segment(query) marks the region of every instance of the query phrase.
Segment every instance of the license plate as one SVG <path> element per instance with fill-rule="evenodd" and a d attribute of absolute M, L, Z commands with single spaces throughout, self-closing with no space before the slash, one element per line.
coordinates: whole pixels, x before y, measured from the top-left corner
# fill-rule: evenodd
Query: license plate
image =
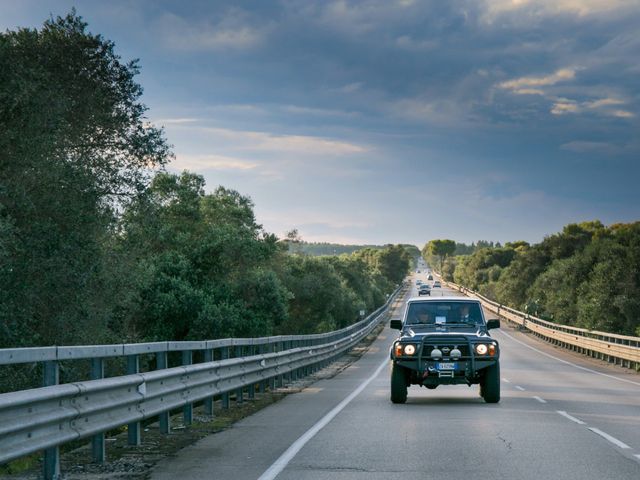
<path fill-rule="evenodd" d="M 441 363 L 437 363 L 437 369 L 440 370 L 455 370 L 456 368 L 456 363 L 454 362 L 445 362 L 447 363 L 442 362 Z"/>

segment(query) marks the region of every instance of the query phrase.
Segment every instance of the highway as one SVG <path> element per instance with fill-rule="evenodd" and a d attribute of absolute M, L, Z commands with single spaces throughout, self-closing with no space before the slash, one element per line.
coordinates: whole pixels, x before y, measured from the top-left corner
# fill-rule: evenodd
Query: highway
<path fill-rule="evenodd" d="M 291 395 L 237 423 L 230 429 L 208 437 L 157 464 L 150 477 L 157 480 L 209 478 L 298 480 L 419 478 L 566 479 L 640 479 L 640 375 L 554 347 L 508 326 L 503 321 L 503 329 L 491 332 L 501 345 L 502 401 L 498 404 L 487 404 L 478 396 L 478 386 L 441 386 L 434 390 L 411 386 L 406 405 L 394 405 L 389 400 L 389 369 L 388 352 L 397 332 L 386 327 L 362 358 L 334 378 L 318 381 L 300 393 Z M 394 317 L 400 317 L 404 301 L 395 304 Z M 456 294 L 443 287 L 442 294 Z M 416 295 L 415 284 L 409 295 Z"/>

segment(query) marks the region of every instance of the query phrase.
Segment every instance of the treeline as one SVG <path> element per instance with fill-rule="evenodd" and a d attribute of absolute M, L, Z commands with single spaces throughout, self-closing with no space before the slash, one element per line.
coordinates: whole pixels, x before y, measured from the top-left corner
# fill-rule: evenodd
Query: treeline
<path fill-rule="evenodd" d="M 139 69 L 135 62 L 125 63 L 114 51 L 114 43 L 87 32 L 87 25 L 74 13 L 47 21 L 40 30 L 22 29 L 0 33 L 0 348 L 13 347 L 193 339 L 325 332 L 356 322 L 360 310 L 373 311 L 406 275 L 413 254 L 398 244 L 329 258 L 289 254 L 287 245 L 256 223 L 251 199 L 223 186 L 208 194 L 202 177 L 193 173 L 171 174 L 161 169 L 173 158 L 163 131 L 146 123 L 141 87 L 133 80 Z"/>
<path fill-rule="evenodd" d="M 293 230 L 288 234 L 288 238 L 281 240 L 289 244 L 289 252 L 295 254 L 301 254 L 313 256 L 332 256 L 346 254 L 351 254 L 363 250 L 368 250 L 385 249 L 390 245 L 367 245 L 341 244 L 325 242 L 308 242 L 298 238 L 298 234 L 297 230 Z M 412 260 L 416 260 L 420 255 L 420 251 L 415 245 L 400 244 L 409 254 Z"/>
<path fill-rule="evenodd" d="M 478 249 L 472 255 L 441 257 L 443 278 L 463 285 L 504 304 L 557 323 L 613 333 L 640 336 L 640 222 L 604 226 L 599 220 L 564 226 L 562 232 L 548 236 L 540 243 L 531 245 L 523 241 L 507 243 L 502 247 L 490 247 Z"/>
<path fill-rule="evenodd" d="M 372 245 L 350 245 L 322 242 L 309 242 L 302 240 L 289 241 L 285 239 L 289 245 L 289 251 L 294 254 L 299 253 L 312 256 L 332 256 L 344 254 L 350 254 L 365 249 L 378 249 L 383 248 L 382 246 Z"/>

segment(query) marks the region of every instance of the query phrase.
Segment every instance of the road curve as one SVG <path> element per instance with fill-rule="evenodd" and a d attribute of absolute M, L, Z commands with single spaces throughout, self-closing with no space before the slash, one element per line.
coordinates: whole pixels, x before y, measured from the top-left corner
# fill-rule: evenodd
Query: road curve
<path fill-rule="evenodd" d="M 640 479 L 640 375 L 556 348 L 508 326 L 493 334 L 501 346 L 502 401 L 495 405 L 485 404 L 478 394 L 478 386 L 441 386 L 434 390 L 411 386 L 406 405 L 393 405 L 389 400 L 389 377 L 388 352 L 396 332 L 386 328 L 363 357 L 334 378 L 317 382 L 299 394 L 294 394 L 235 424 L 232 428 L 206 438 L 158 464 L 151 474 L 152 480 L 222 478 L 261 480 L 388 479 L 392 477 L 434 478 L 551 479 Z M 398 305 L 394 315 L 399 316 L 402 306 Z M 454 294 L 444 288 L 442 294 Z"/>

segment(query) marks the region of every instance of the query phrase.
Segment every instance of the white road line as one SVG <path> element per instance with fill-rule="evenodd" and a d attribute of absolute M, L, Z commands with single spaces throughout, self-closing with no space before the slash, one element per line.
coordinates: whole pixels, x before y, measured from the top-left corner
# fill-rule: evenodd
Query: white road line
<path fill-rule="evenodd" d="M 503 331 L 499 331 L 499 334 L 504 335 L 514 341 L 526 347 L 543 355 L 558 361 L 560 362 L 591 373 L 606 377 L 623 382 L 635 385 L 640 386 L 640 383 L 628 380 L 611 375 L 599 372 L 570 362 L 559 358 L 542 351 L 523 342 L 506 333 Z"/>
<path fill-rule="evenodd" d="M 640 458 L 640 454 L 635 454 L 634 457 L 638 458 L 639 460 Z"/>
<path fill-rule="evenodd" d="M 505 378 L 501 379 L 506 383 L 510 383 L 511 382 L 507 379 Z"/>
<path fill-rule="evenodd" d="M 534 396 L 531 398 L 533 398 L 539 402 L 544 404 L 548 402 L 547 401 L 538 396 Z"/>
<path fill-rule="evenodd" d="M 515 388 L 521 391 L 525 391 L 526 389 L 520 386 L 515 386 Z"/>
<path fill-rule="evenodd" d="M 268 469 L 260 476 L 258 480 L 273 480 L 282 471 L 304 446 L 307 443 L 339 413 L 358 395 L 364 390 L 368 384 L 376 378 L 383 368 L 388 365 L 389 360 L 385 359 L 381 365 L 376 369 L 374 373 L 355 390 L 321 419 L 294 442 Z"/>
<path fill-rule="evenodd" d="M 589 427 L 589 430 L 599 435 L 620 448 L 625 449 L 630 449 L 631 447 L 621 441 L 602 431 L 596 428 Z"/>
<path fill-rule="evenodd" d="M 586 423 L 570 415 L 565 411 L 556 411 L 557 413 L 574 422 L 581 425 L 586 425 Z"/>

